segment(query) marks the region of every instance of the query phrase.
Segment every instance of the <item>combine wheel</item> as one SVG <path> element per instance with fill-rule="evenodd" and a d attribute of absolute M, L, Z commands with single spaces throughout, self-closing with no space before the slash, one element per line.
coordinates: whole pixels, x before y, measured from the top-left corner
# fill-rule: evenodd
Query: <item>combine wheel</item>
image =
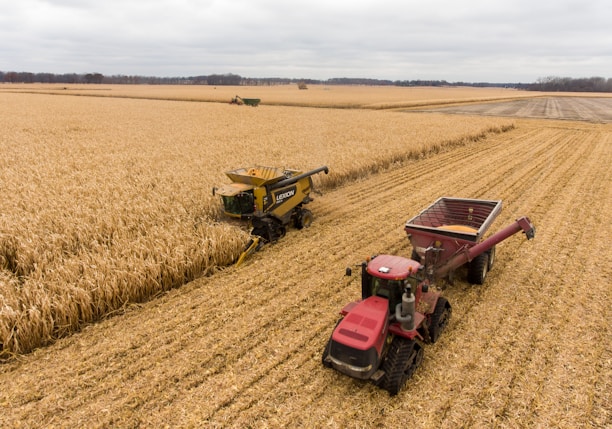
<path fill-rule="evenodd" d="M 488 254 L 488 259 L 487 270 L 490 271 L 491 271 L 495 261 L 496 251 L 495 246 L 494 246 L 487 252 Z"/>
<path fill-rule="evenodd" d="M 489 260 L 489 256 L 488 251 L 479 255 L 470 262 L 468 266 L 468 281 L 473 284 L 483 284 L 485 280 L 488 270 Z"/>
<path fill-rule="evenodd" d="M 274 242 L 281 238 L 285 236 L 286 232 L 286 228 L 278 223 L 274 222 L 270 222 L 268 231 L 269 239 L 270 242 Z"/>
<path fill-rule="evenodd" d="M 257 236 L 269 241 L 268 239 L 268 235 L 265 228 L 261 227 L 256 227 L 251 231 L 251 235 Z"/>
<path fill-rule="evenodd" d="M 298 216 L 296 220 L 295 225 L 297 229 L 301 229 L 310 227 L 313 221 L 313 216 L 311 211 L 307 209 L 302 209 L 298 214 Z"/>
<path fill-rule="evenodd" d="M 439 297 L 436 304 L 435 308 L 430 320 L 428 340 L 432 343 L 436 342 L 440 335 L 446 327 L 449 321 L 452 311 L 451 307 L 447 300 L 443 297 Z"/>
<path fill-rule="evenodd" d="M 267 242 L 271 243 L 276 241 L 281 238 L 286 234 L 286 230 L 285 226 L 280 223 L 280 221 L 270 217 L 266 217 L 252 221 L 254 227 L 251 233 L 252 235 L 256 235 L 262 237 Z"/>
<path fill-rule="evenodd" d="M 414 340 L 410 340 L 399 336 L 395 336 L 392 341 L 386 358 L 381 368 L 385 373 L 381 381 L 381 386 L 393 396 L 397 394 L 411 377 L 416 369 L 421 364 L 423 357 L 423 348 Z"/>

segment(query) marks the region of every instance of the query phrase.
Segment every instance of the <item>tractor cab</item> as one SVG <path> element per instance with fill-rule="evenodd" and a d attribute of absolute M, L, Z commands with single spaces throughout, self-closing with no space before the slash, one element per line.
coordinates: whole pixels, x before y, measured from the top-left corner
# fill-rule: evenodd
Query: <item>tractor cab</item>
<path fill-rule="evenodd" d="M 396 304 L 401 302 L 402 291 L 407 287 L 407 280 L 389 280 L 371 276 L 370 291 L 371 289 L 371 296 L 376 296 L 384 298 L 388 300 L 390 313 L 394 311 Z"/>
<path fill-rule="evenodd" d="M 413 260 L 398 256 L 390 255 L 379 255 L 370 260 L 369 263 L 362 265 L 362 300 L 372 296 L 377 296 L 385 298 L 389 301 L 389 308 L 390 314 L 394 314 L 396 305 L 402 301 L 402 295 L 406 288 L 410 287 L 411 291 L 415 293 L 419 282 L 416 276 L 418 272 L 421 268 L 421 264 Z"/>

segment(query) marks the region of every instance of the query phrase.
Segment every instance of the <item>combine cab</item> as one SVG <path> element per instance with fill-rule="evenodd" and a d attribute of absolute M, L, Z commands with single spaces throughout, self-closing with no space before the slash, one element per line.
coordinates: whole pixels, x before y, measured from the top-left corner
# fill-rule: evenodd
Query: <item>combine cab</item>
<path fill-rule="evenodd" d="M 328 173 L 328 168 L 324 166 L 307 172 L 282 168 L 257 166 L 230 171 L 226 173 L 232 183 L 213 189 L 213 194 L 221 196 L 223 212 L 228 216 L 236 218 L 249 220 L 253 228 L 251 232 L 254 236 L 260 237 L 267 242 L 273 242 L 285 235 L 287 225 L 292 223 L 298 229 L 309 227 L 313 219 L 312 213 L 303 206 L 313 200 L 310 194 L 313 190 L 313 184 L 311 176 L 320 172 Z"/>

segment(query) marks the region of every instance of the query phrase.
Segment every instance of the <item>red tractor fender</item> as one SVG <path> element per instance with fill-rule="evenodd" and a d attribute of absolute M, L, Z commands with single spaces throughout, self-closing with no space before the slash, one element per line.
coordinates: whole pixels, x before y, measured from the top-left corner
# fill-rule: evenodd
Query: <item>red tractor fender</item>
<path fill-rule="evenodd" d="M 418 339 L 423 341 L 424 339 L 421 335 L 417 330 L 425 319 L 425 317 L 422 313 L 415 312 L 415 329 L 407 331 L 402 328 L 399 322 L 392 323 L 389 328 L 389 331 L 391 334 L 406 338 L 411 340 Z"/>

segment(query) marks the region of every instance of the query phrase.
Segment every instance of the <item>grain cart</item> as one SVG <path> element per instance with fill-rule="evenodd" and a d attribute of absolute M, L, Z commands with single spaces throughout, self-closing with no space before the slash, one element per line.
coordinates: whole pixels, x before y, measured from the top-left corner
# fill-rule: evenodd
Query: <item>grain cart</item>
<path fill-rule="evenodd" d="M 254 236 L 263 238 L 266 242 L 274 242 L 286 234 L 286 225 L 291 223 L 298 229 L 309 227 L 313 219 L 311 211 L 302 207 L 314 199 L 310 195 L 313 189 L 312 175 L 322 172 L 328 173 L 328 168 L 324 166 L 307 172 L 282 168 L 257 166 L 249 168 L 242 168 L 226 172 L 232 183 L 224 185 L 219 188 L 213 188 L 213 194 L 221 197 L 223 213 L 228 216 L 236 218 L 249 220 L 253 228 L 251 232 Z"/>
<path fill-rule="evenodd" d="M 522 229 L 530 240 L 536 232 L 527 217 L 520 218 L 508 234 L 496 234 L 496 241 L 488 240 L 487 251 L 479 251 L 483 247 L 481 243 L 484 235 L 502 209 L 502 201 L 469 199 L 442 197 L 411 219 L 407 221 L 404 228 L 412 245 L 412 259 L 420 262 L 425 266 L 426 272 L 432 282 L 443 277 L 453 278 L 455 269 L 467 263 L 468 282 L 482 285 L 488 272 L 493 266 L 495 258 L 495 244 Z M 455 258 L 461 254 L 466 258 Z M 476 246 L 475 252 L 470 250 Z"/>
<path fill-rule="evenodd" d="M 423 360 L 423 344 L 435 342 L 447 325 L 452 312 L 451 305 L 441 294 L 433 289 L 434 281 L 443 277 L 456 268 L 488 252 L 499 242 L 521 230 L 525 232 L 528 239 L 534 238 L 535 229 L 527 217 L 523 217 L 485 240 L 478 241 L 501 207 L 501 202 L 484 202 L 480 200 L 460 200 L 464 203 L 465 215 L 473 218 L 477 216 L 481 219 L 472 224 L 467 220 L 453 218 L 453 228 L 445 228 L 442 233 L 435 232 L 433 237 L 419 229 L 415 235 L 410 228 L 419 259 L 425 259 L 425 264 L 415 260 L 393 255 L 378 255 L 361 264 L 361 299 L 346 305 L 340 312 L 341 317 L 325 347 L 322 358 L 322 364 L 354 378 L 372 381 L 393 395 L 398 393 Z M 469 242 L 442 248 L 443 242 L 457 240 Z M 458 234 L 475 234 L 476 238 L 463 240 Z M 480 233 L 458 228 L 466 224 Z M 412 226 L 424 212 L 406 224 Z M 437 222 L 431 221 L 426 228 L 436 228 Z M 430 242 L 421 241 L 416 237 L 429 237 Z M 439 199 L 434 205 L 438 210 L 442 204 Z M 346 274 L 352 275 L 349 267 Z M 447 225 L 446 219 L 441 225 Z"/>

